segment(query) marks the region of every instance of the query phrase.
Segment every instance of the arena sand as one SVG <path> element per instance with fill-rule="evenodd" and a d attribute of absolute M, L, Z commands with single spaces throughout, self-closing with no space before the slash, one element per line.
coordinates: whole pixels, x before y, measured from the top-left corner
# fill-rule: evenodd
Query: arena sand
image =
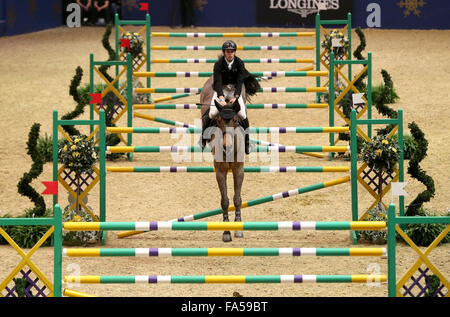
<path fill-rule="evenodd" d="M 17 182 L 30 169 L 31 159 L 26 153 L 27 136 L 33 123 L 41 123 L 41 136 L 52 134 L 52 110 L 57 109 L 60 116 L 74 109 L 75 104 L 69 93 L 69 84 L 78 65 L 84 69 L 83 84 L 89 81 L 89 54 L 93 52 L 95 60 L 106 60 L 108 55 L 100 43 L 105 28 L 84 27 L 76 29 L 58 28 L 17 36 L 0 38 L 1 71 L 0 100 L 1 117 L 0 176 L 0 211 L 16 216 L 32 206 L 31 201 L 17 193 Z M 370 51 L 373 55 L 373 85 L 382 83 L 381 70 L 385 69 L 391 75 L 400 100 L 390 107 L 404 109 L 405 134 L 409 122 L 416 121 L 429 142 L 428 155 L 419 165 L 435 180 L 436 196 L 424 206 L 441 214 L 450 208 L 449 174 L 450 164 L 449 129 L 450 31 L 426 30 L 381 30 L 365 29 L 367 45 L 364 56 Z M 367 257 L 336 257 L 330 258 L 294 257 L 185 257 L 181 258 L 88 258 L 63 260 L 63 276 L 77 273 L 71 263 L 77 263 L 81 275 L 242 275 L 317 274 L 366 274 L 387 272 L 387 259 Z M 107 174 L 107 221 L 162 221 L 220 207 L 220 198 L 214 174 Z M 139 285 L 68 285 L 74 289 L 101 296 L 193 296 L 231 296 L 235 291 L 246 297 L 362 296 L 367 297 L 387 296 L 387 285 L 369 286 L 364 284 L 267 284 Z M 106 247 L 351 247 L 348 231 L 307 232 L 244 232 L 244 239 L 236 239 L 225 245 L 221 240 L 222 232 L 160 232 L 143 234 L 119 240 L 114 232 L 109 232 Z M 242 210 L 244 221 L 288 221 L 292 220 L 343 221 L 351 220 L 350 184 L 345 184 Z M 249 174 L 245 175 L 242 197 L 244 201 L 344 176 L 340 174 Z M 251 126 L 328 126 L 327 109 L 297 109 L 293 110 L 248 110 Z M 247 165 L 275 165 L 278 158 L 280 166 L 350 165 L 345 159 L 333 161 L 289 154 L 272 157 L 254 154 L 247 158 Z M 137 153 L 132 164 L 123 159 L 115 162 L 108 162 L 108 166 L 123 166 L 212 165 L 205 160 L 196 163 L 176 162 L 170 154 Z M 309 103 L 314 101 L 314 94 L 260 93 L 251 100 L 255 103 Z M 312 51 L 238 51 L 240 58 L 312 58 Z M 180 145 L 187 140 L 196 146 L 197 140 L 165 135 L 134 135 L 135 145 Z M 313 40 L 305 38 L 236 39 L 237 45 L 314 45 Z M 189 123 L 199 124 L 199 111 L 171 110 L 140 110 L 140 112 Z M 328 135 L 280 135 L 278 142 L 287 145 L 327 145 Z M 220 51 L 154 51 L 152 58 L 215 58 Z M 157 78 L 152 81 L 154 87 L 202 87 L 204 78 Z M 223 39 L 200 39 L 152 38 L 152 45 L 221 45 Z M 399 277 L 418 259 L 412 249 L 399 243 L 397 257 L 397 273 Z M 152 71 L 212 71 L 212 64 L 153 64 Z M 7 246 L 0 246 L 2 280 L 21 260 L 14 250 Z M 315 78 L 279 78 L 262 83 L 267 87 L 297 87 L 314 86 Z M 431 252 L 430 259 L 448 277 L 450 269 L 449 258 L 450 246 L 444 245 Z M 38 250 L 32 259 L 51 278 L 53 270 L 51 247 Z M 195 28 L 196 32 L 247 32 L 290 31 L 285 29 L 247 28 Z M 306 65 L 296 64 L 246 64 L 250 71 L 297 69 Z M 405 161 L 405 178 L 409 195 L 406 199 L 406 205 L 425 187 L 406 173 L 409 161 Z M 31 185 L 39 192 L 44 190 L 41 181 L 52 180 L 52 164 L 46 163 L 42 174 Z M 360 215 L 374 200 L 359 186 Z M 98 190 L 90 194 L 88 205 L 98 210 Z M 160 124 L 136 118 L 134 126 L 165 126 Z M 194 103 L 199 101 L 198 96 L 192 96 L 172 103 Z M 59 199 L 63 207 L 68 204 L 64 193 Z M 173 31 L 164 27 L 153 27 L 152 31 Z M 357 36 L 353 34 L 353 50 L 359 43 Z M 228 184 L 230 200 L 233 186 L 231 178 Z M 206 220 L 222 221 L 219 215 Z M 79 119 L 88 119 L 88 109 Z M 45 201 L 50 206 L 52 197 L 46 196 Z M 389 194 L 384 202 L 392 201 Z M 360 243 L 358 247 L 372 246 Z"/>

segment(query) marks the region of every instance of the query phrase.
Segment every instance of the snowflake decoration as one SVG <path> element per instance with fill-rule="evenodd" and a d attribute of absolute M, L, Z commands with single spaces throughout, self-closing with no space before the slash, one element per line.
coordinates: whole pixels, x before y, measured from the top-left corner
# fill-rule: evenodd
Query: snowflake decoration
<path fill-rule="evenodd" d="M 138 8 L 139 7 L 137 1 L 138 0 L 122 0 L 122 5 L 125 7 L 127 7 L 128 11 L 132 11 L 134 8 Z"/>
<path fill-rule="evenodd" d="M 415 16 L 420 16 L 421 11 L 419 9 L 420 7 L 424 7 L 427 3 L 425 1 L 421 0 L 403 0 L 397 3 L 397 5 L 401 8 L 405 8 L 404 13 L 404 18 L 408 17 L 412 12 Z"/>

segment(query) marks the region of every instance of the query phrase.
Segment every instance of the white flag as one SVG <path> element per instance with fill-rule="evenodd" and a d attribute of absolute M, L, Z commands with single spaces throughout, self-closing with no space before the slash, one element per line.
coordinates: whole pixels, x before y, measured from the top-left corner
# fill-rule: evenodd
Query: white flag
<path fill-rule="evenodd" d="M 356 93 L 352 95 L 352 98 L 353 104 L 360 104 L 365 103 L 363 99 L 362 98 L 364 95 L 364 93 Z"/>
<path fill-rule="evenodd" d="M 405 189 L 404 189 L 407 184 L 407 182 L 391 182 L 391 190 L 392 196 L 408 196 L 408 194 Z"/>
<path fill-rule="evenodd" d="M 341 39 L 332 39 L 332 47 L 341 47 L 343 46 L 343 42 L 342 44 Z"/>

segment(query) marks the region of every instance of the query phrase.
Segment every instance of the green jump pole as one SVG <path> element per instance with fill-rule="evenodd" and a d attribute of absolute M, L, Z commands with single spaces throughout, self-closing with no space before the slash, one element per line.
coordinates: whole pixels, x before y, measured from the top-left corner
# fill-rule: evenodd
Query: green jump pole
<path fill-rule="evenodd" d="M 396 297 L 396 227 L 396 221 L 395 204 L 390 204 L 388 210 L 387 230 L 388 246 L 388 296 L 391 297 Z"/>
<path fill-rule="evenodd" d="M 90 69 L 89 67 L 90 75 L 90 84 L 89 91 L 91 94 L 94 93 L 94 57 L 92 53 L 89 55 L 90 59 Z M 90 113 L 90 117 L 89 115 L 90 120 L 94 120 L 94 106 L 91 102 L 89 105 Z M 91 125 L 90 127 L 90 133 L 94 132 L 93 131 L 93 127 Z"/>
<path fill-rule="evenodd" d="M 368 51 L 368 71 L 367 69 L 368 75 L 368 90 L 367 94 L 368 106 L 368 120 L 372 119 L 372 53 Z M 368 124 L 368 136 L 371 140 L 372 136 L 372 125 Z"/>
<path fill-rule="evenodd" d="M 352 36 L 351 32 L 352 26 L 352 16 L 350 12 L 347 15 L 347 23 L 346 21 L 347 27 L 348 36 L 349 46 L 348 52 L 349 58 L 347 59 L 351 60 L 352 58 L 351 53 L 352 55 Z M 348 66 L 348 77 L 351 81 L 352 77 L 352 66 L 350 63 Z"/>
<path fill-rule="evenodd" d="M 105 112 L 101 108 L 99 115 L 99 145 L 100 149 L 99 154 L 100 185 L 100 221 L 106 221 L 106 157 L 105 153 L 106 143 L 106 127 Z M 102 245 L 105 245 L 106 241 L 106 232 L 102 232 L 101 237 Z"/>
<path fill-rule="evenodd" d="M 357 164 L 357 130 L 356 115 L 356 111 L 354 108 L 351 112 L 350 117 L 351 122 L 350 127 L 350 134 L 351 138 L 350 142 L 351 160 L 351 193 L 352 215 L 352 220 L 357 222 L 358 218 L 358 207 L 357 172 L 358 169 Z M 351 237 L 353 244 L 357 244 L 357 240 L 356 233 L 352 231 L 351 233 Z"/>
<path fill-rule="evenodd" d="M 151 44 L 151 32 L 150 27 L 151 29 L 151 24 L 150 15 L 146 13 L 146 44 L 147 42 L 146 49 L 146 68 L 147 72 L 151 72 L 151 48 L 150 50 Z M 147 78 L 147 88 L 151 88 L 151 78 Z M 149 100 L 151 100 L 151 94 L 149 94 Z"/>
<path fill-rule="evenodd" d="M 398 109 L 398 118 L 397 116 L 398 124 L 398 141 L 400 149 L 399 168 L 399 182 L 404 182 L 404 141 L 403 132 L 404 134 L 403 127 L 403 111 L 400 107 L 400 109 Z M 404 200 L 404 196 L 399 196 L 399 214 L 400 216 L 404 216 L 404 212 L 405 205 Z M 401 226 L 402 229 L 405 229 L 404 226 Z"/>
<path fill-rule="evenodd" d="M 133 99 L 132 95 L 133 93 L 133 77 L 132 60 L 131 55 L 129 52 L 127 55 L 127 66 L 126 64 L 127 70 L 127 127 L 132 127 L 133 125 Z M 127 145 L 130 146 L 132 145 L 132 134 L 128 134 L 127 137 Z M 133 153 L 127 153 L 128 161 L 132 161 L 133 157 Z"/>
<path fill-rule="evenodd" d="M 334 127 L 334 114 L 335 94 L 335 90 L 334 77 L 335 75 L 334 52 L 330 52 L 329 75 L 329 125 L 330 127 Z M 334 133 L 330 133 L 329 136 L 329 142 L 330 146 L 334 146 Z M 334 156 L 332 152 L 329 155 L 329 160 L 332 160 L 333 156 Z"/>
<path fill-rule="evenodd" d="M 55 108 L 55 110 L 53 110 L 53 127 L 52 144 L 53 174 L 53 181 L 58 181 L 58 112 Z M 53 207 L 57 202 L 57 196 L 53 194 Z"/>
<path fill-rule="evenodd" d="M 315 18 L 316 40 L 316 71 L 320 71 L 320 46 L 321 48 L 320 41 L 320 13 L 317 13 Z M 321 87 L 321 81 L 320 77 L 316 77 L 316 87 Z M 316 102 L 319 103 L 320 99 L 320 92 L 316 93 Z"/>
<path fill-rule="evenodd" d="M 54 204 L 53 215 L 54 226 L 53 239 L 54 243 L 53 247 L 54 255 L 54 270 L 53 293 L 54 297 L 62 297 L 62 225 L 62 212 L 59 204 Z"/>
<path fill-rule="evenodd" d="M 119 27 L 120 23 L 119 21 L 119 17 L 118 13 L 116 13 L 114 19 L 115 17 L 115 60 L 119 60 Z M 119 72 L 119 67 L 117 64 L 115 68 L 116 70 L 116 77 L 118 76 Z"/>

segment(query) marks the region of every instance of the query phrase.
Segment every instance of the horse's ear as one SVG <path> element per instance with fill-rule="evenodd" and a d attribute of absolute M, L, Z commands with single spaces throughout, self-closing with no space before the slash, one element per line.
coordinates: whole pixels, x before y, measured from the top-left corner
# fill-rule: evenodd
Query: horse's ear
<path fill-rule="evenodd" d="M 236 98 L 234 102 L 232 108 L 233 106 L 234 111 L 237 113 L 241 110 L 238 98 Z"/>
<path fill-rule="evenodd" d="M 214 100 L 215 105 L 219 111 L 220 112 L 222 110 L 223 106 L 216 100 Z"/>

